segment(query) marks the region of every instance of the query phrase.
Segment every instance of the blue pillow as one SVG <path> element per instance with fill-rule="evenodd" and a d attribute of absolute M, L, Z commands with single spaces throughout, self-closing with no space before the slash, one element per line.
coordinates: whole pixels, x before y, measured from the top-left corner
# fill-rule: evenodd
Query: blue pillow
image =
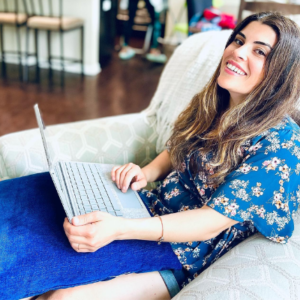
<path fill-rule="evenodd" d="M 65 214 L 51 179 L 49 173 L 42 173 L 0 182 L 0 210 L 1 214 L 0 231 L 0 299 L 18 299 L 40 294 L 52 290 L 107 280 L 125 273 L 134 273 L 155 271 L 170 269 L 181 269 L 181 266 L 169 243 L 163 243 L 159 245 L 155 242 L 134 240 L 122 241 L 116 241 L 100 249 L 94 253 L 77 253 L 71 247 L 63 229 Z"/>

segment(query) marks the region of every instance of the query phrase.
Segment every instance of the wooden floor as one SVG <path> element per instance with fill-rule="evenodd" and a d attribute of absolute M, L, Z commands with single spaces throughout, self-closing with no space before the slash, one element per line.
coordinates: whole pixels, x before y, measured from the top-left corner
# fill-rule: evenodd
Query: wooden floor
<path fill-rule="evenodd" d="M 33 109 L 33 104 L 38 103 L 43 114 L 44 121 L 47 125 L 77 121 L 130 113 L 138 112 L 147 107 L 156 89 L 160 75 L 164 66 L 150 62 L 140 56 L 135 57 L 129 61 L 120 61 L 116 51 L 111 61 L 101 72 L 98 76 L 91 77 L 87 76 L 82 80 L 79 74 L 66 74 L 64 88 L 61 88 L 60 81 L 59 72 L 54 72 L 54 82 L 51 86 L 48 81 L 48 70 L 42 70 L 41 76 L 42 80 L 40 84 L 33 83 L 33 78 L 29 84 L 23 84 L 18 81 L 18 70 L 16 65 L 7 65 L 7 79 L 0 78 L 0 136 L 9 133 L 32 128 L 37 127 Z M 30 76 L 34 77 L 33 69 Z"/>

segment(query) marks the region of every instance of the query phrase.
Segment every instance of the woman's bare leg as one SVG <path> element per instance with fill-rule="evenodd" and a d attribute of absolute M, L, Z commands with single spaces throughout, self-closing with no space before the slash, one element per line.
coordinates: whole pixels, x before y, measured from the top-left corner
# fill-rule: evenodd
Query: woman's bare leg
<path fill-rule="evenodd" d="M 131 300 L 137 299 L 138 300 L 145 299 L 149 300 L 164 299 L 171 299 L 167 288 L 162 278 L 158 272 L 151 272 L 149 273 L 122 275 L 111 280 L 65 289 L 49 292 L 38 297 L 37 300 L 61 300 L 65 299 L 70 300 L 93 300 L 102 299 Z"/>

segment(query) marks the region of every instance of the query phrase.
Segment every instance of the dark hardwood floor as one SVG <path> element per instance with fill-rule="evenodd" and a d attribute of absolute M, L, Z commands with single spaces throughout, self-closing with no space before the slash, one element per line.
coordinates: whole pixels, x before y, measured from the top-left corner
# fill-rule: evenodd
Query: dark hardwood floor
<path fill-rule="evenodd" d="M 43 115 L 44 120 L 47 125 L 78 121 L 116 115 L 139 112 L 148 106 L 157 86 L 162 71 L 164 66 L 159 64 L 151 63 L 139 55 L 128 61 L 120 61 L 116 51 L 111 60 L 102 70 L 98 76 L 93 77 L 87 76 L 82 80 L 80 75 L 67 73 L 65 77 L 65 84 L 63 88 L 60 85 L 60 72 L 54 72 L 54 81 L 51 86 L 48 81 L 48 70 L 44 69 L 41 73 L 42 80 L 40 84 L 33 83 L 34 69 L 30 70 L 31 82 L 27 84 L 18 82 L 18 70 L 16 65 L 7 65 L 7 79 L 0 77 L 0 136 L 5 134 L 37 127 L 33 109 L 33 104 L 38 103 Z"/>

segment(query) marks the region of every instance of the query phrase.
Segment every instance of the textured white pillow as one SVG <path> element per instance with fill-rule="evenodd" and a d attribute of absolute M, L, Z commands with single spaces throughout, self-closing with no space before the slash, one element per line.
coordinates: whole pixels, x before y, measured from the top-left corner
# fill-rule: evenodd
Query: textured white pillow
<path fill-rule="evenodd" d="M 221 58 L 227 41 L 232 31 L 230 30 L 214 31 L 196 34 L 187 39 L 184 43 L 177 48 L 164 70 L 162 75 L 156 92 L 148 108 L 144 111 L 147 116 L 151 116 L 156 115 L 157 121 L 157 131 L 158 135 L 157 148 L 158 153 L 164 150 L 166 141 L 170 137 L 173 123 L 181 112 L 188 104 L 191 100 L 193 96 L 201 90 L 211 78 Z"/>

